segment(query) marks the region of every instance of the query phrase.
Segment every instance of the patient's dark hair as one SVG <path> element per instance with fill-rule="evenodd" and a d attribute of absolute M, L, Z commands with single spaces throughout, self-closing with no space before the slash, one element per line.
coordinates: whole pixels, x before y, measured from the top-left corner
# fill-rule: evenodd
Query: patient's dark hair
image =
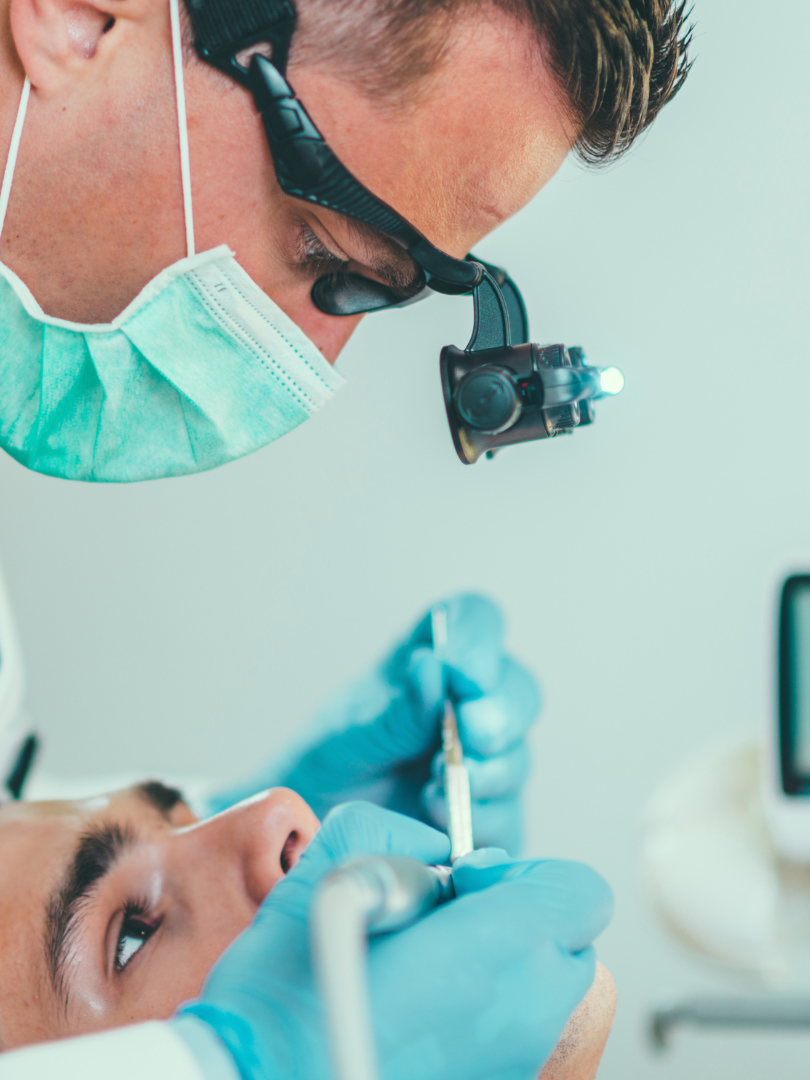
<path fill-rule="evenodd" d="M 298 0 L 299 28 L 293 47 L 295 59 L 319 61 L 347 74 L 370 96 L 384 103 L 417 99 L 419 89 L 439 66 L 448 43 L 453 17 L 472 4 L 487 18 L 501 9 L 526 22 L 527 32 L 536 34 L 564 93 L 580 134 L 575 149 L 582 161 L 603 165 L 625 152 L 679 90 L 689 70 L 690 19 L 683 0 Z"/>

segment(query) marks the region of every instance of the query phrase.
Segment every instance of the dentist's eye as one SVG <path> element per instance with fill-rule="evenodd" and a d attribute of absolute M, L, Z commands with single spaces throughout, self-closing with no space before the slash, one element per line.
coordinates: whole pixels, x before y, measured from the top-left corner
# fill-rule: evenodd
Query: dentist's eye
<path fill-rule="evenodd" d="M 316 277 L 324 275 L 345 273 L 350 263 L 340 258 L 328 249 L 308 225 L 302 223 L 297 238 L 297 260 L 299 265 Z"/>
<path fill-rule="evenodd" d="M 160 924 L 148 921 L 148 907 L 140 902 L 130 902 L 125 908 L 118 939 L 115 960 L 115 970 L 119 972 L 123 970 L 135 954 L 139 951 L 158 928 Z"/>

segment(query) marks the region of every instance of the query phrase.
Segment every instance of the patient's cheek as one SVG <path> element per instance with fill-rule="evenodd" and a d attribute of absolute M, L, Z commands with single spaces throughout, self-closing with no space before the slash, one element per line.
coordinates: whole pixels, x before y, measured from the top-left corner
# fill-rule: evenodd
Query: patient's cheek
<path fill-rule="evenodd" d="M 552 1055 L 542 1070 L 539 1080 L 594 1080 L 611 1029 L 616 1007 L 616 990 L 612 976 L 602 964 L 597 961 L 596 972 L 590 990 L 570 1018 Z"/>

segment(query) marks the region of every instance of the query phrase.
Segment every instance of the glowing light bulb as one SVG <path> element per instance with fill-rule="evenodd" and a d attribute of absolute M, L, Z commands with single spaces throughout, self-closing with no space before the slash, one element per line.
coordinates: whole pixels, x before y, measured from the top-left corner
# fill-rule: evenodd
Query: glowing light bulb
<path fill-rule="evenodd" d="M 622 372 L 618 368 L 610 367 L 601 371 L 600 380 L 602 393 L 610 395 L 616 395 L 621 392 L 625 384 L 625 380 Z"/>

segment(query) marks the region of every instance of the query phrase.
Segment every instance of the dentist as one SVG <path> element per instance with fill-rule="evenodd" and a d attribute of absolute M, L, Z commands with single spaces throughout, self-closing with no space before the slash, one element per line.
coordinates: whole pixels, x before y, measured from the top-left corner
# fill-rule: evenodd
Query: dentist
<path fill-rule="evenodd" d="M 298 13 L 290 0 L 190 0 L 187 9 L 163 0 L 0 0 L 0 147 L 7 146 L 0 201 L 0 447 L 30 469 L 73 480 L 123 482 L 187 474 L 215 467 L 261 448 L 295 428 L 331 399 L 343 380 L 332 365 L 364 312 L 402 303 L 429 288 L 458 292 L 474 269 L 462 259 L 480 239 L 534 198 L 572 150 L 587 162 L 607 162 L 628 149 L 678 90 L 688 70 L 684 8 L 671 0 L 399 0 L 300 0 Z M 293 153 L 280 129 L 302 123 L 288 107 L 275 109 L 266 132 L 259 110 L 283 85 L 284 72 L 321 136 Z"/>
<path fill-rule="evenodd" d="M 160 0 L 0 0 L 0 144 L 8 147 L 0 197 L 0 446 L 28 468 L 66 479 L 124 483 L 186 474 L 218 466 L 266 445 L 299 425 L 330 399 L 343 381 L 332 365 L 363 313 L 415 297 L 444 257 L 458 258 L 538 193 L 573 148 L 587 161 L 607 161 L 628 148 L 678 89 L 688 69 L 683 7 L 665 0 L 399 0 L 300 0 L 299 11 L 283 0 L 170 3 Z M 535 683 L 502 649 L 500 615 L 480 597 L 450 603 L 445 672 L 431 652 L 424 620 L 322 719 L 322 727 L 266 779 L 303 789 L 327 818 L 300 863 L 263 903 L 254 922 L 219 960 L 199 997 L 171 1019 L 11 1052 L 0 1059 L 0 1079 L 59 1076 L 256 1080 L 325 1080 L 329 1074 L 321 1012 L 313 987 L 306 926 L 313 888 L 348 853 L 406 854 L 430 862 L 446 860 L 438 784 L 430 769 L 443 679 L 457 698 L 462 735 L 481 766 L 474 781 L 480 839 L 513 848 L 519 836 L 519 793 L 526 771 L 525 732 L 537 708 Z M 456 871 L 457 897 L 441 914 L 373 946 L 369 959 L 384 1080 L 536 1076 L 594 975 L 593 940 L 610 916 L 610 892 L 594 873 L 571 863 L 513 863 L 502 854 L 479 853 Z M 371 224 L 336 202 L 295 197 L 282 182 L 245 79 L 258 54 L 284 70 L 327 141 L 356 182 L 430 239 L 417 251 L 402 248 L 384 213 Z M 329 807 L 362 794 L 383 806 Z M 337 281 L 340 303 L 324 301 L 323 281 Z M 437 955 L 453 986 L 429 976 Z"/>

